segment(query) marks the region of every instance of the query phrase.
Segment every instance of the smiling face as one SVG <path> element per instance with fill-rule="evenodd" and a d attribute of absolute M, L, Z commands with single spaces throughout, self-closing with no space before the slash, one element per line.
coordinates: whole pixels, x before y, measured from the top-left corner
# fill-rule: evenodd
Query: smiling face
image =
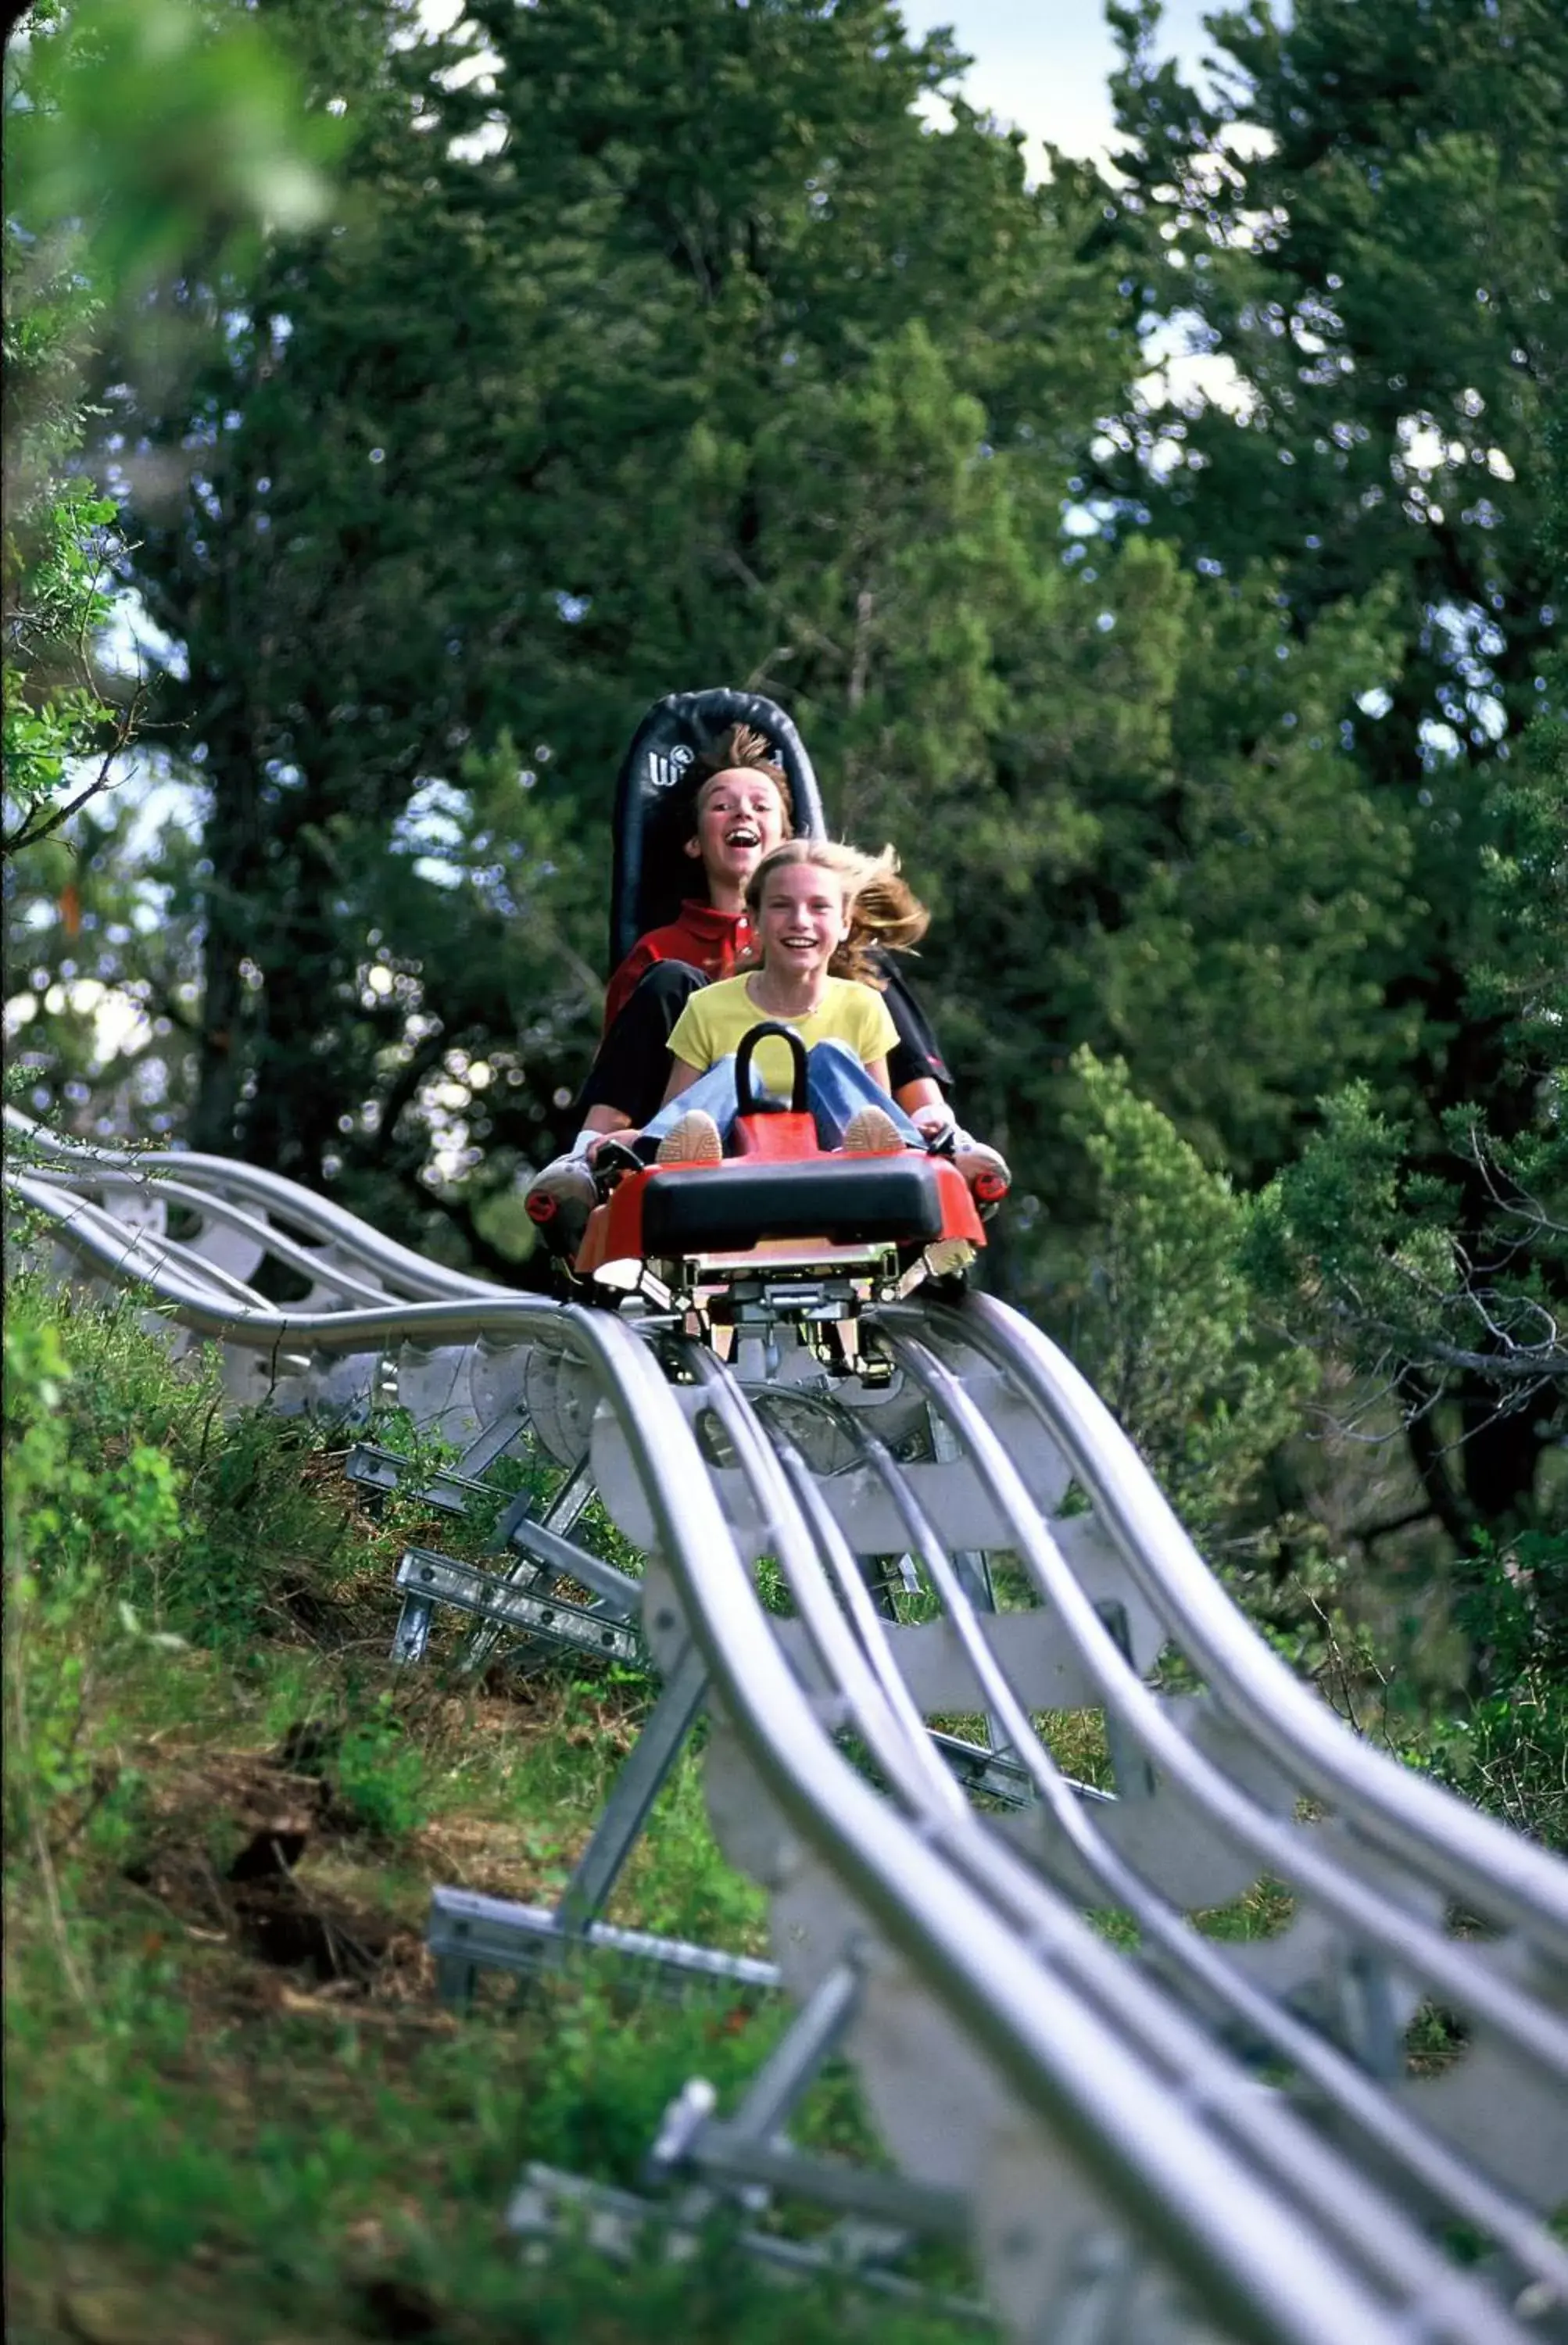
<path fill-rule="evenodd" d="M 831 956 L 849 933 L 850 922 L 843 884 L 837 873 L 812 863 L 784 863 L 767 875 L 756 914 L 763 964 L 768 971 L 806 978 L 825 972 Z"/>
<path fill-rule="evenodd" d="M 768 777 L 748 768 L 733 768 L 709 777 L 698 793 L 695 837 L 687 843 L 687 853 L 701 860 L 715 902 L 743 894 L 747 881 L 765 856 L 780 844 L 785 835 L 785 813 L 778 788 Z"/>

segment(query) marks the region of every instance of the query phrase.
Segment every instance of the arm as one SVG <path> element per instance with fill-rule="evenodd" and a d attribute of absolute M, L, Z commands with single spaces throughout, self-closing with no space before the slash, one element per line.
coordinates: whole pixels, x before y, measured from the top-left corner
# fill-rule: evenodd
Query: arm
<path fill-rule="evenodd" d="M 670 1077 L 665 1091 L 663 1104 L 667 1104 L 693 1085 L 697 1080 L 702 1071 L 677 1057 L 673 1062 Z"/>
<path fill-rule="evenodd" d="M 953 1120 L 936 1079 L 928 1075 L 899 1085 L 893 1095 L 897 1103 L 922 1131 L 928 1132 L 942 1128 Z"/>
<path fill-rule="evenodd" d="M 670 1071 L 660 1105 L 667 1105 L 692 1086 L 713 1061 L 715 1053 L 705 1028 L 703 990 L 687 1000 L 669 1034 Z"/>
<path fill-rule="evenodd" d="M 863 1061 L 867 1071 L 882 1091 L 891 1091 L 894 1100 L 929 1142 L 954 1122 L 936 1077 L 927 1061 L 912 1057 L 888 997 L 881 997 L 879 1020 L 883 1039 L 882 1056 Z"/>
<path fill-rule="evenodd" d="M 619 1110 L 606 1104 L 590 1106 L 586 1112 L 575 1150 L 591 1162 L 601 1140 L 613 1134 L 631 1129 L 630 1119 Z"/>
<path fill-rule="evenodd" d="M 605 1105 L 589 1108 L 577 1148 L 591 1164 L 602 1140 L 612 1135 L 635 1132 L 636 1127 L 626 1114 L 614 1107 Z M 673 1061 L 671 1075 L 661 1104 L 667 1103 L 697 1081 L 699 1071 L 677 1059 Z"/>

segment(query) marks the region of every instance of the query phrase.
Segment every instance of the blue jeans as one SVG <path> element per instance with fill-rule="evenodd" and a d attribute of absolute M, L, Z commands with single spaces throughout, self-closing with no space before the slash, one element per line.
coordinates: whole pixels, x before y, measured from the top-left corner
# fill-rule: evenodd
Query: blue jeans
<path fill-rule="evenodd" d="M 847 1044 L 830 1039 L 809 1049 L 807 1057 L 808 1103 L 816 1122 L 819 1142 L 825 1150 L 840 1148 L 851 1116 L 869 1104 L 884 1110 L 908 1146 L 924 1148 L 923 1138 L 908 1116 L 870 1075 L 855 1052 Z M 684 1091 L 661 1108 L 644 1128 L 642 1138 L 650 1143 L 665 1138 L 683 1114 L 696 1108 L 710 1114 L 726 1141 L 738 1109 L 734 1056 L 718 1061 Z"/>

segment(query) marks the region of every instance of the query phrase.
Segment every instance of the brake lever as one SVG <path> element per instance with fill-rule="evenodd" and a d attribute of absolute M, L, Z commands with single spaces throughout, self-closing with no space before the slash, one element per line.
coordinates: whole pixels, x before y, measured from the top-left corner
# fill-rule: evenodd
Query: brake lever
<path fill-rule="evenodd" d="M 606 1139 L 595 1152 L 590 1167 L 598 1195 L 603 1200 L 608 1197 L 621 1180 L 628 1174 L 647 1169 L 633 1145 L 614 1136 Z"/>

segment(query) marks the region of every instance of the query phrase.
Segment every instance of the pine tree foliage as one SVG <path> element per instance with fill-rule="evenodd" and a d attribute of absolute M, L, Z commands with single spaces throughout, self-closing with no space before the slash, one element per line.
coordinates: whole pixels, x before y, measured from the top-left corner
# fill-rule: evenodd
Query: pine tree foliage
<path fill-rule="evenodd" d="M 1218 94 L 1206 101 L 1155 59 L 1156 0 L 1114 9 L 1126 52 L 1117 96 L 1132 149 L 1102 235 L 1152 363 L 1134 399 L 1103 422 L 1102 478 L 1202 574 L 1230 577 L 1265 562 L 1278 582 L 1292 660 L 1335 606 L 1384 612 L 1386 663 L 1342 709 L 1335 789 L 1359 788 L 1371 814 L 1360 871 L 1377 873 L 1393 910 L 1352 981 L 1382 990 L 1381 1054 L 1366 1058 L 1298 1169 L 1280 1180 L 1320 1247 L 1338 1325 L 1406 1390 L 1429 1488 L 1453 1525 L 1529 1506 L 1551 1430 L 1514 1356 L 1522 1343 L 1553 1369 L 1561 1274 L 1547 1159 L 1559 1107 L 1549 968 L 1561 966 L 1561 778 L 1536 716 L 1553 703 L 1564 571 L 1550 528 L 1551 431 L 1565 399 L 1568 226 L 1561 157 L 1568 127 L 1568 22 L 1551 0 L 1301 0 L 1287 17 L 1266 1 L 1212 19 Z M 1208 398 L 1193 391 L 1192 351 L 1207 358 Z"/>
<path fill-rule="evenodd" d="M 354 139 L 340 228 L 282 247 L 194 391 L 164 411 L 128 383 L 113 402 L 130 460 L 141 591 L 180 655 L 163 703 L 208 799 L 203 863 L 174 910 L 199 923 L 206 967 L 191 1135 L 370 1195 L 392 1173 L 382 1212 L 447 1212 L 445 1187 L 418 1179 L 488 1146 L 493 1174 L 550 1146 L 591 1044 L 602 944 L 603 826 L 615 763 L 633 722 L 657 693 L 717 674 L 770 685 L 797 705 L 844 817 L 906 830 L 913 804 L 986 801 L 993 634 L 1018 624 L 1052 542 L 1074 414 L 1116 380 L 1107 286 L 1074 257 L 1091 200 L 1083 174 L 1029 193 L 1015 147 L 966 113 L 938 137 L 910 108 L 952 70 L 942 46 L 910 46 L 885 9 L 802 5 L 607 11 L 560 1 L 477 18 L 494 52 L 491 88 L 442 43 L 398 44 L 391 17 L 280 5 L 321 102 L 341 106 Z M 200 462 L 173 499 L 157 489 L 193 443 Z M 470 1065 L 486 1068 L 485 1096 L 455 1104 Z M 441 857 L 416 848 L 444 824 Z"/>
<path fill-rule="evenodd" d="M 1540 1460 L 1568 1431 L 1568 664 L 1560 655 L 1547 665 L 1550 695 L 1492 801 L 1492 830 L 1476 878 L 1478 956 L 1470 976 L 1470 1005 L 1496 1024 L 1510 1080 L 1529 1108 L 1500 1129 L 1478 1101 L 1448 1111 L 1439 1148 L 1416 1146 L 1410 1123 L 1381 1115 L 1363 1085 L 1328 1099 L 1322 1128 L 1264 1193 L 1247 1251 L 1250 1271 L 1298 1330 L 1351 1359 L 1405 1404 L 1424 1484 L 1446 1528 L 1463 1543 L 1499 1518 L 1562 1516 L 1561 1490 L 1535 1491 Z M 1568 440 L 1559 429 L 1549 442 L 1557 482 L 1543 534 L 1548 561 L 1568 555 Z"/>

